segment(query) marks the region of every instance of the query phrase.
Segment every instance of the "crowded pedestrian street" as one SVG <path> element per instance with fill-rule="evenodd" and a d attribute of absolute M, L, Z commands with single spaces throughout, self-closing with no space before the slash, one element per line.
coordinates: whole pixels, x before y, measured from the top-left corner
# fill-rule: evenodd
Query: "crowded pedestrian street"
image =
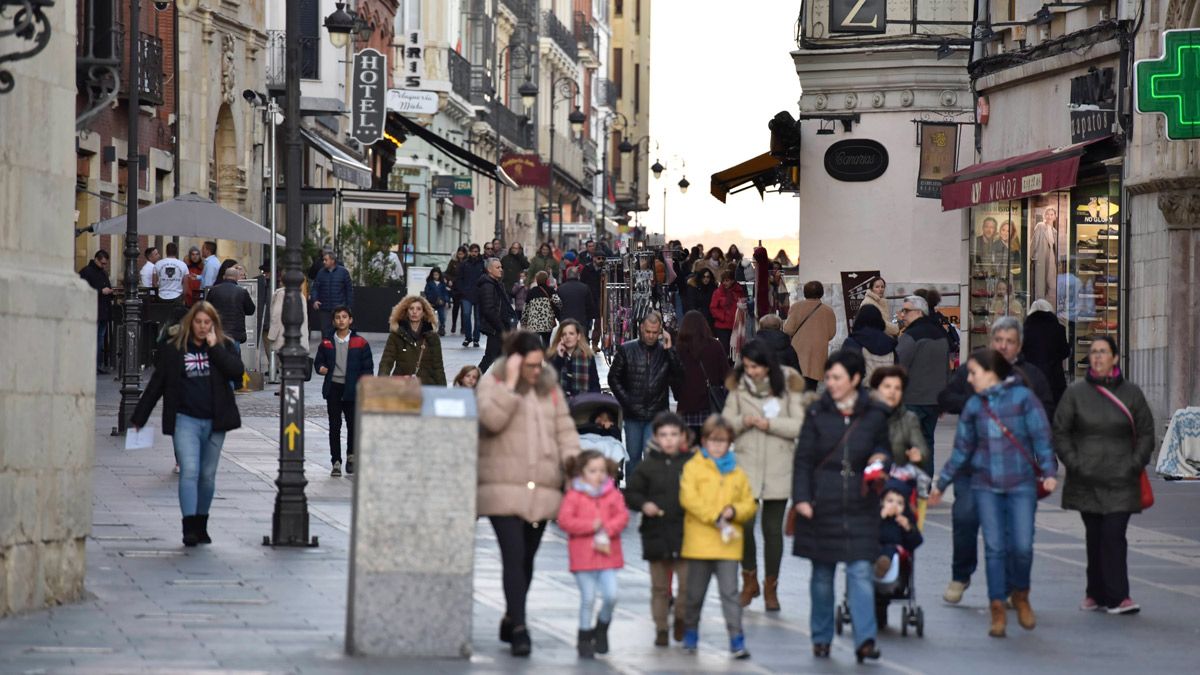
<path fill-rule="evenodd" d="M 1192 673 L 1200 604 L 1200 0 L 822 0 L 731 3 L 708 0 L 0 0 L 0 585 L 0 675 L 447 673 Z"/>

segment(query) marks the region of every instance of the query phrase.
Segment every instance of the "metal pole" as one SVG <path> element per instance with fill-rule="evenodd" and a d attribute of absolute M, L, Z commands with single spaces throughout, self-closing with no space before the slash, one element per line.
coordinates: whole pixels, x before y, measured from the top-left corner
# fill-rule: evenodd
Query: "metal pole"
<path fill-rule="evenodd" d="M 270 132 L 267 136 L 267 140 L 270 150 L 270 170 L 269 198 L 270 208 L 268 214 L 271 236 L 270 278 L 269 283 L 271 302 L 275 301 L 274 296 L 277 289 L 277 257 L 278 252 L 277 241 L 277 224 L 276 220 L 277 204 L 277 185 L 276 168 L 277 146 L 277 126 L 275 118 L 278 111 L 278 105 L 273 96 L 269 101 L 267 109 Z M 271 349 L 269 364 L 269 381 L 274 384 L 278 382 L 277 361 L 277 353 Z"/>
<path fill-rule="evenodd" d="M 142 303 L 139 294 L 139 276 L 137 267 L 138 247 L 138 196 L 140 185 L 139 131 L 140 95 L 140 0 L 130 0 L 129 41 L 129 84 L 126 179 L 126 225 L 124 255 L 125 270 L 124 287 L 124 324 L 121 398 L 117 433 L 124 433 L 142 392 L 140 385 L 140 342 Z"/>
<path fill-rule="evenodd" d="M 283 368 L 280 400 L 279 455 L 279 473 L 275 483 L 278 487 L 272 521 L 272 534 L 263 543 L 278 546 L 309 546 L 309 519 L 305 489 L 307 482 L 304 475 L 304 379 L 307 362 L 306 337 L 300 333 L 305 307 L 301 292 L 303 277 L 300 258 L 303 235 L 301 192 L 303 150 L 299 133 L 300 119 L 301 3 L 286 3 L 286 30 L 285 41 L 286 61 L 285 144 L 287 155 L 285 164 L 286 202 L 286 242 L 283 277 L 285 292 L 282 316 L 285 342 L 280 354 Z M 313 537 L 311 545 L 316 546 L 317 540 Z"/>
<path fill-rule="evenodd" d="M 553 188 L 554 178 L 554 166 L 555 128 L 555 97 L 553 87 L 551 88 L 551 115 L 550 128 L 549 171 L 548 194 L 548 214 L 547 231 L 548 235 L 553 235 L 554 230 L 553 226 L 554 204 Z M 560 223 L 559 239 L 561 239 L 561 218 Z"/>
<path fill-rule="evenodd" d="M 662 206 L 663 214 L 662 213 L 663 220 L 663 224 L 664 244 L 666 243 L 667 221 L 667 188 L 664 184 L 663 193 L 663 208 Z"/>
<path fill-rule="evenodd" d="M 609 137 L 609 123 L 611 116 L 605 116 L 603 123 L 601 158 L 600 214 L 599 225 L 596 227 L 595 238 L 600 239 L 604 232 L 606 224 L 607 201 L 607 184 L 606 180 L 607 168 Z"/>

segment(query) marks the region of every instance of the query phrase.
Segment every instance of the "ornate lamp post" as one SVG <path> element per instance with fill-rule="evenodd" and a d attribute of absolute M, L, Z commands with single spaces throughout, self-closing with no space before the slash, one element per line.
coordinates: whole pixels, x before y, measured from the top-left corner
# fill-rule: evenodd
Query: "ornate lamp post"
<path fill-rule="evenodd" d="M 524 80 L 517 90 L 525 116 L 525 120 L 529 119 L 529 111 L 535 104 L 539 89 L 532 79 L 532 47 L 514 41 L 507 45 L 500 53 L 500 58 L 507 55 L 508 61 L 507 66 L 502 66 L 499 74 L 511 74 L 516 63 L 513 57 L 514 52 L 522 55 L 525 69 L 525 76 Z M 494 235 L 496 239 L 504 240 L 504 228 L 501 216 L 501 191 L 505 187 L 498 183 L 496 189 Z M 495 136 L 495 163 L 499 166 L 501 159 L 501 152 L 502 144 L 500 130 L 495 120 L 493 124 Z"/>
<path fill-rule="evenodd" d="M 548 211 L 549 216 L 548 231 L 552 231 L 555 206 L 553 190 L 554 177 L 555 119 L 554 112 L 558 102 L 567 100 L 576 101 L 579 91 L 577 81 L 564 75 L 553 82 L 551 94 L 550 137 L 549 159 L 550 169 L 550 183 L 548 189 L 549 206 Z M 586 121 L 586 116 L 576 104 L 575 108 L 568 116 L 568 120 L 572 133 L 576 135 L 581 134 L 583 125 Z M 560 214 L 557 240 L 560 246 L 562 238 L 562 218 Z"/>
<path fill-rule="evenodd" d="M 14 36 L 25 42 L 32 43 L 22 50 L 6 53 L 0 52 L 0 64 L 31 58 L 40 52 L 48 45 L 52 32 L 48 18 L 44 15 L 44 10 L 54 6 L 56 0 L 0 0 L 0 23 L 6 20 L 9 7 L 15 8 L 12 18 L 12 28 L 5 28 L 0 24 L 0 39 Z M 0 68 L 0 94 L 9 93 L 15 86 L 14 78 L 9 71 Z"/>
<path fill-rule="evenodd" d="M 603 141 L 601 167 L 600 231 L 603 231 L 603 223 L 607 213 L 607 184 L 608 142 L 610 129 L 622 131 L 628 128 L 628 120 L 626 116 L 618 111 L 614 111 L 604 117 L 602 122 L 603 126 L 602 137 Z M 625 148 L 633 149 L 623 137 L 618 149 L 623 153 L 626 152 Z"/>

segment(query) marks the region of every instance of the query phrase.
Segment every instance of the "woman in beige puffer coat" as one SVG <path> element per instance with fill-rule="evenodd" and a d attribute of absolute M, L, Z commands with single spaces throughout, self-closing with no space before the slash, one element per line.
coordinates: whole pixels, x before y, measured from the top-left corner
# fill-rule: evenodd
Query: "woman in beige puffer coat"
<path fill-rule="evenodd" d="M 778 611 L 777 582 L 783 551 L 783 528 L 788 499 L 791 495 L 795 445 L 804 421 L 804 411 L 810 397 L 805 396 L 805 384 L 802 376 L 793 369 L 780 366 L 775 352 L 760 340 L 753 340 L 743 347 L 740 363 L 727 379 L 728 397 L 722 414 L 735 429 L 734 448 L 739 465 L 747 475 L 754 498 L 762 501 L 760 507 L 765 560 L 764 599 L 767 611 Z M 753 518 L 745 525 L 743 555 L 743 590 L 739 601 L 746 607 L 760 592 L 757 576 L 756 549 Z"/>
<path fill-rule="evenodd" d="M 548 520 L 556 517 L 563 494 L 565 461 L 580 452 L 579 439 L 556 374 L 544 360 L 543 343 L 538 335 L 521 330 L 506 337 L 502 356 L 478 382 L 476 390 L 480 426 L 477 485 L 477 515 L 490 518 L 501 552 L 506 609 L 500 628 L 501 641 L 509 642 L 514 656 L 527 656 L 532 650 L 525 618 L 525 599 L 532 579 L 533 561 Z"/>
<path fill-rule="evenodd" d="M 862 301 L 860 306 L 872 305 L 879 309 L 880 313 L 884 320 L 884 327 L 886 335 L 894 338 L 899 335 L 899 327 L 892 318 L 894 313 L 890 310 L 886 298 L 886 282 L 882 277 L 877 277 L 871 283 L 870 287 Z"/>

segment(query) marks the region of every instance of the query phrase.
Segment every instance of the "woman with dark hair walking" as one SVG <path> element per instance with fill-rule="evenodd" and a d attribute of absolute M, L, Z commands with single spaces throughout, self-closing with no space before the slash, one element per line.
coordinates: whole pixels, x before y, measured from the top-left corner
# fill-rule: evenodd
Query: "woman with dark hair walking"
<path fill-rule="evenodd" d="M 1054 446 L 1066 470 L 1062 503 L 1063 508 L 1080 512 L 1086 531 L 1087 583 L 1081 610 L 1122 614 L 1139 612 L 1140 608 L 1130 597 L 1127 561 L 1128 548 L 1126 532 L 1131 515 L 1145 509 L 1142 491 L 1143 474 L 1155 447 L 1154 419 L 1140 387 L 1124 379 L 1118 364 L 1116 343 L 1109 335 L 1094 336 L 1089 352 L 1089 367 L 1085 378 L 1077 381 L 1068 388 L 1056 410 L 1054 422 Z"/>
<path fill-rule="evenodd" d="M 842 344 L 842 348 L 858 351 L 863 357 L 866 365 L 865 379 L 869 380 L 876 369 L 896 364 L 897 341 L 887 333 L 885 323 L 879 309 L 873 305 L 862 305 L 854 319 L 852 332 Z"/>
<path fill-rule="evenodd" d="M 834 630 L 834 576 L 838 562 L 845 564 L 847 593 L 858 663 L 879 658 L 872 567 L 879 553 L 879 501 L 873 492 L 862 490 L 864 467 L 889 450 L 887 408 L 871 398 L 862 382 L 865 365 L 860 353 L 842 349 L 829 356 L 825 369 L 825 392 L 807 411 L 797 444 L 793 475 L 793 500 L 797 515 L 795 529 L 795 555 L 812 560 L 810 627 L 814 656 L 829 659 Z"/>
<path fill-rule="evenodd" d="M 480 379 L 476 389 L 480 428 L 478 459 L 477 514 L 489 517 L 500 549 L 506 610 L 500 625 L 500 640 L 510 643 L 513 656 L 529 656 L 532 646 L 526 623 L 526 597 L 532 580 L 534 559 L 548 521 L 556 517 L 563 494 L 565 462 L 580 452 L 579 439 L 554 370 L 546 366 L 544 346 L 539 336 L 528 331 L 517 331 L 505 337 L 502 355 Z"/>
<path fill-rule="evenodd" d="M 953 453 L 937 477 L 928 504 L 936 507 L 944 490 L 961 470 L 971 471 L 971 489 L 985 541 L 987 583 L 991 617 L 989 636 L 1004 637 L 1006 632 L 1006 598 L 1010 595 L 1022 629 L 1032 630 L 1037 622 L 1029 601 L 1036 512 L 1040 486 L 1047 495 L 1057 487 L 1057 466 L 1052 448 L 1050 428 L 1043 407 L 1003 355 L 992 349 L 978 349 L 968 358 L 968 380 L 977 394 L 969 399 L 959 418 Z"/>
<path fill-rule="evenodd" d="M 197 301 L 177 326 L 171 328 L 169 339 L 160 346 L 155 370 L 132 415 L 130 423 L 135 430 L 144 426 L 159 399 L 163 399 L 162 432 L 172 437 L 176 460 L 179 466 L 178 490 L 182 521 L 183 542 L 185 546 L 212 543 L 207 528 L 210 507 L 214 496 L 217 467 L 226 432 L 240 428 L 240 417 L 234 394 L 234 385 L 240 385 L 244 372 L 242 361 L 233 348 L 233 343 L 222 332 L 218 311 L 207 301 Z"/>
<path fill-rule="evenodd" d="M 795 444 L 804 420 L 804 406 L 808 401 L 802 376 L 796 370 L 780 366 L 774 350 L 758 339 L 749 342 L 742 348 L 740 362 L 725 381 L 729 392 L 722 414 L 734 428 L 734 442 L 740 463 L 748 478 L 754 499 L 760 503 L 765 569 L 763 588 L 765 610 L 780 611 L 777 588 L 783 550 L 783 530 L 788 498 L 791 494 Z M 755 515 L 745 522 L 743 545 L 741 606 L 746 608 L 759 593 L 754 525 Z"/>
<path fill-rule="evenodd" d="M 547 271 L 543 270 L 534 274 L 534 283 L 527 293 L 521 320 L 521 328 L 536 333 L 543 339 L 543 348 L 549 348 L 551 334 L 558 323 L 557 318 L 562 306 L 562 301 L 549 283 L 550 276 Z"/>
<path fill-rule="evenodd" d="M 687 426 L 697 437 L 705 420 L 712 414 L 721 414 L 720 406 L 714 407 L 714 395 L 722 401 L 726 393 L 724 389 L 726 377 L 730 368 L 728 359 L 721 344 L 714 336 L 704 316 L 698 311 L 692 310 L 683 316 L 676 341 L 676 348 L 683 370 L 683 378 L 674 391 L 677 404 L 676 410 Z"/>

